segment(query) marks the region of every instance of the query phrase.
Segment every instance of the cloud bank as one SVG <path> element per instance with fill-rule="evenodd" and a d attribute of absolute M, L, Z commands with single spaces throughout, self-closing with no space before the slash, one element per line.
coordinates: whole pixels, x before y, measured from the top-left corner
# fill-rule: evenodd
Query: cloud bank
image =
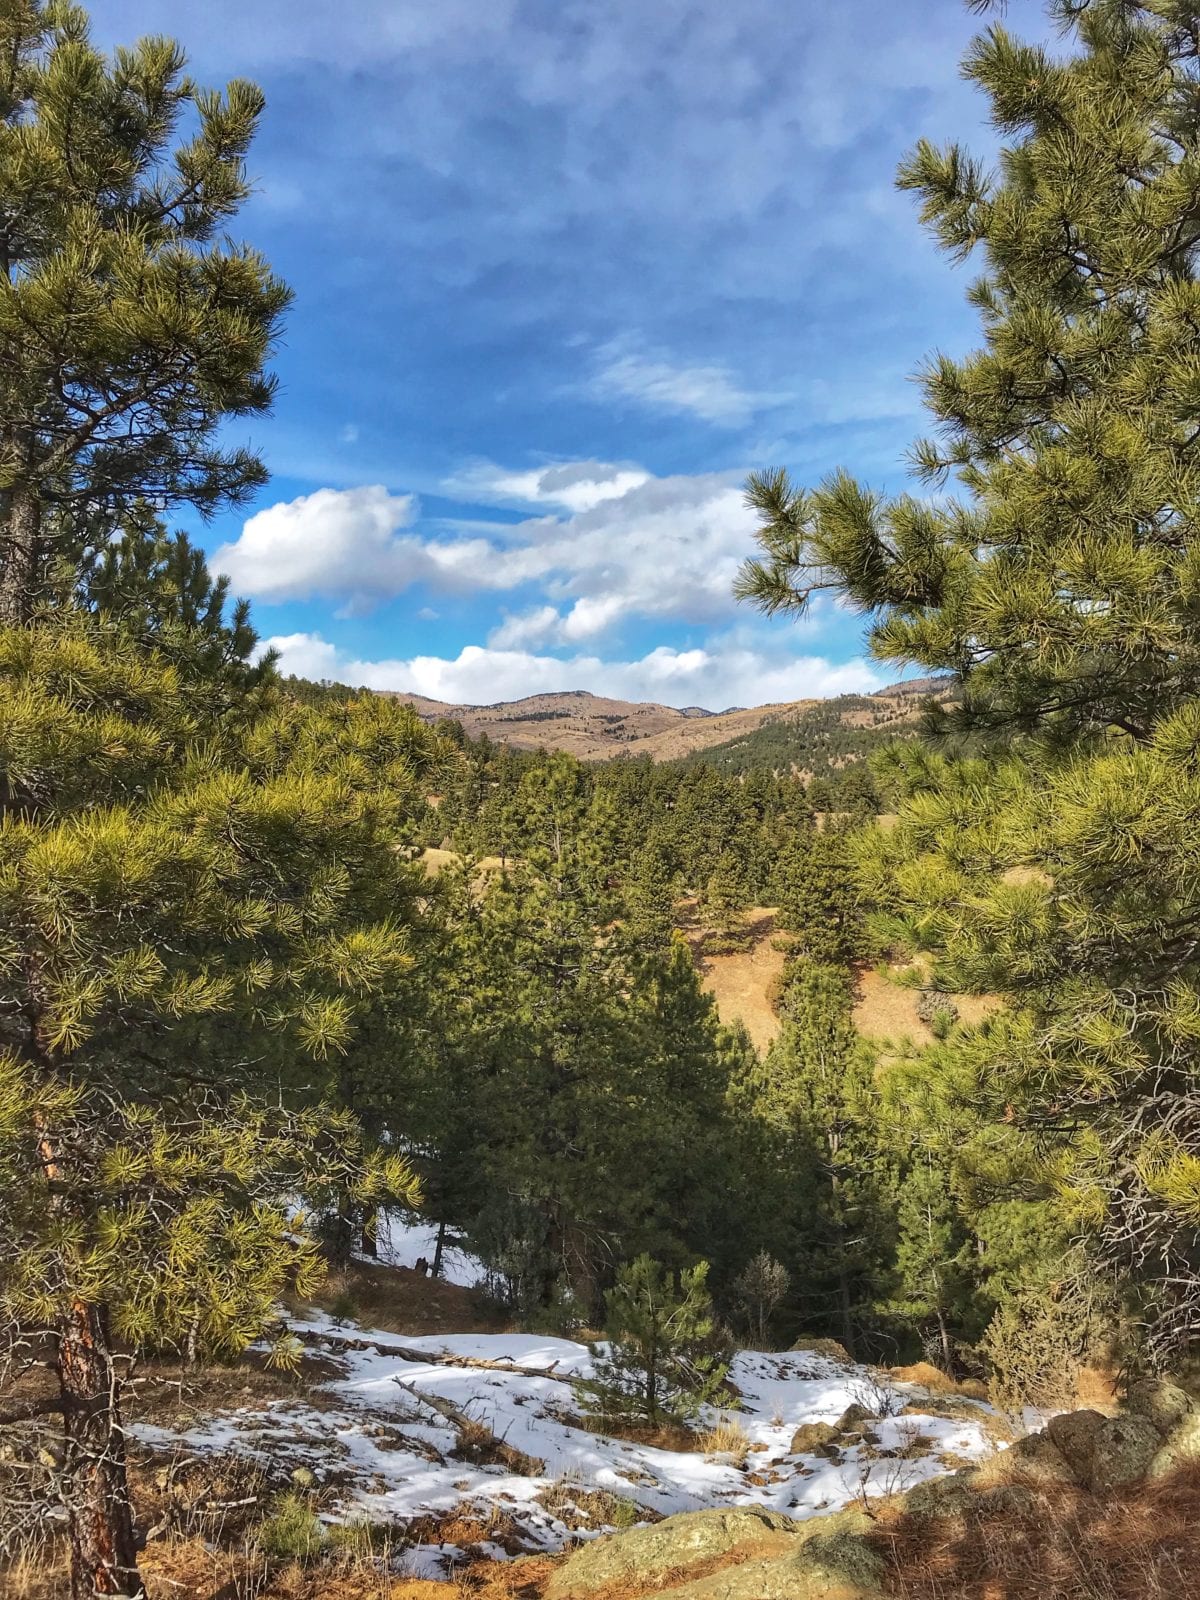
<path fill-rule="evenodd" d="M 662 645 L 637 660 L 607 660 L 580 654 L 565 659 L 521 650 L 468 645 L 453 659 L 425 655 L 402 659 L 362 660 L 342 651 L 318 634 L 304 632 L 267 639 L 263 647 L 279 651 L 281 671 L 316 680 L 327 679 L 367 688 L 411 693 L 455 704 L 490 704 L 534 694 L 582 689 L 619 699 L 723 710 L 733 705 L 751 705 L 874 690 L 883 681 L 861 662 L 837 666 L 817 656 L 777 660 L 734 640 L 685 651 Z"/>

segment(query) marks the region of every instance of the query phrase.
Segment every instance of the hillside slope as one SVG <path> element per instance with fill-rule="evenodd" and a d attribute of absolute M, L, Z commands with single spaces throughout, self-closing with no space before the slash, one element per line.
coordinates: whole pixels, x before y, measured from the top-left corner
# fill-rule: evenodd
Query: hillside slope
<path fill-rule="evenodd" d="M 430 723 L 444 718 L 459 722 L 471 738 L 482 736 L 524 750 L 565 751 L 583 760 L 601 760 L 623 756 L 649 756 L 654 762 L 682 759 L 719 747 L 719 764 L 741 771 L 745 765 L 792 764 L 791 752 L 805 749 L 818 729 L 835 727 L 857 731 L 859 743 L 915 722 L 928 683 L 900 685 L 869 696 L 849 696 L 827 701 L 805 700 L 731 709 L 716 713 L 693 707 L 678 709 L 655 703 L 636 703 L 596 696 L 584 691 L 542 694 L 484 706 L 446 703 L 411 694 L 395 694 Z"/>

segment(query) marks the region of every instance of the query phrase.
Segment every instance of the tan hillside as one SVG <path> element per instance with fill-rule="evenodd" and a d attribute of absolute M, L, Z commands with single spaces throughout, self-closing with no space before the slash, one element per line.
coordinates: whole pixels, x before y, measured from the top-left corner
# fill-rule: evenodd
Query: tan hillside
<path fill-rule="evenodd" d="M 470 737 L 485 735 L 493 741 L 526 750 L 565 751 L 581 759 L 603 759 L 620 755 L 647 756 L 656 761 L 672 760 L 755 732 L 769 724 L 783 721 L 822 703 L 815 698 L 712 713 L 692 706 L 681 710 L 656 703 L 636 703 L 601 697 L 584 691 L 538 694 L 515 701 L 479 706 L 446 703 L 407 693 L 394 695 L 412 706 L 427 722 L 447 718 L 460 722 Z M 906 684 L 871 696 L 898 721 L 918 715 L 919 686 Z M 846 711 L 845 718 L 862 720 L 862 712 Z"/>

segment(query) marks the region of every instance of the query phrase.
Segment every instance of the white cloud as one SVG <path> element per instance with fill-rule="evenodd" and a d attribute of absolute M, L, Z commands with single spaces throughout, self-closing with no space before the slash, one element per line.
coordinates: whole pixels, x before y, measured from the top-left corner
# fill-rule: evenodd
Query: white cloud
<path fill-rule="evenodd" d="M 650 480 L 651 475 L 639 466 L 590 461 L 553 464 L 524 471 L 510 471 L 488 462 L 477 463 L 445 484 L 446 493 L 482 503 L 551 506 L 576 513 L 590 510 L 606 501 L 620 498 Z"/>
<path fill-rule="evenodd" d="M 537 607 L 501 623 L 493 642 L 502 647 L 592 639 L 631 615 L 707 622 L 733 614 L 732 585 L 739 563 L 751 548 L 755 517 L 745 508 L 740 485 L 720 473 L 657 479 L 639 468 L 579 463 L 501 476 L 513 484 L 536 478 L 524 491 L 578 510 L 492 526 L 493 536 L 424 536 L 412 527 L 416 502 L 378 486 L 344 490 L 327 489 L 264 509 L 248 520 L 239 538 L 214 553 L 213 569 L 229 574 L 236 592 L 267 602 L 324 597 L 340 601 L 347 612 L 360 611 L 420 583 L 435 592 L 509 591 L 532 585 L 541 589 Z"/>
<path fill-rule="evenodd" d="M 706 422 L 736 427 L 748 423 L 759 408 L 774 402 L 771 396 L 754 394 L 740 387 L 728 369 L 717 365 L 683 366 L 656 355 L 650 356 L 630 349 L 627 344 L 620 342 L 603 347 L 590 391 L 601 400 L 628 400 L 645 410 L 694 416 Z"/>
<path fill-rule="evenodd" d="M 361 610 L 422 580 L 447 588 L 472 587 L 471 568 L 488 552 L 484 540 L 428 541 L 400 531 L 411 524 L 417 509 L 414 496 L 394 495 L 378 485 L 344 490 L 325 489 L 268 507 L 249 518 L 237 540 L 219 547 L 211 559 L 212 570 L 229 575 L 236 592 L 271 602 L 322 596 L 344 600 L 349 611 Z"/>
<path fill-rule="evenodd" d="M 282 670 L 303 676 L 331 678 L 357 686 L 417 694 L 453 704 L 489 704 L 537 693 L 581 689 L 626 700 L 659 702 L 678 707 L 700 705 L 713 710 L 853 692 L 869 692 L 882 682 L 861 660 L 838 666 L 820 657 L 770 657 L 736 638 L 710 642 L 709 647 L 683 650 L 660 646 L 639 659 L 610 661 L 582 654 L 565 660 L 520 649 L 467 646 L 453 659 L 422 655 L 408 660 L 362 660 L 338 651 L 319 635 L 303 633 L 268 639 L 264 646 L 279 650 Z"/>

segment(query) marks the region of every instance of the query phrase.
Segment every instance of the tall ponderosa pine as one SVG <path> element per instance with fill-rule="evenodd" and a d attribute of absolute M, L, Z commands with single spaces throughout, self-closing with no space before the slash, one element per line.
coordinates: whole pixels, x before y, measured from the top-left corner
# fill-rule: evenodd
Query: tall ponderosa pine
<path fill-rule="evenodd" d="M 914 446 L 913 468 L 930 491 L 956 477 L 959 494 L 888 499 L 839 474 L 813 493 L 796 490 L 782 471 L 751 480 L 764 556 L 745 570 L 740 591 L 770 611 L 803 611 L 814 592 L 833 589 L 871 618 L 870 645 L 877 659 L 957 674 L 963 700 L 940 724 L 991 743 L 978 759 L 930 756 L 913 766 L 899 826 L 864 845 L 866 889 L 893 913 L 887 933 L 934 952 L 943 987 L 1000 990 L 1011 1008 L 961 1045 L 979 1085 L 1003 1090 L 1008 1115 L 1038 1130 L 1051 1156 L 1046 1172 L 1075 1191 L 1112 1260 L 1141 1284 L 1154 1354 L 1200 1330 L 1200 866 L 1194 845 L 1200 806 L 1200 206 L 1196 9 L 1182 0 L 1055 0 L 1050 9 L 1077 47 L 1061 56 L 992 27 L 972 44 L 963 71 L 989 95 L 994 124 L 1009 141 L 992 173 L 960 149 L 921 144 L 901 169 L 899 184 L 921 196 L 924 220 L 955 259 L 981 253 L 985 271 L 969 293 L 981 317 L 984 347 L 961 361 L 937 355 L 922 376 L 937 435 Z"/>
<path fill-rule="evenodd" d="M 254 85 L 236 81 L 222 94 L 199 89 L 186 74 L 183 54 L 170 39 L 149 38 L 107 60 L 89 43 L 86 13 L 76 5 L 14 0 L 0 11 L 0 622 L 21 622 L 39 598 L 58 558 L 89 527 L 103 544 L 117 512 L 146 497 L 161 507 L 187 501 L 205 511 L 243 498 L 266 479 L 262 463 L 250 450 L 225 448 L 216 435 L 223 419 L 266 412 L 275 387 L 265 370 L 290 293 L 254 251 L 228 243 L 222 235 L 250 191 L 243 163 L 264 101 Z M 175 143 L 189 121 L 195 132 Z"/>
<path fill-rule="evenodd" d="M 122 633 L 120 627 L 65 615 L 52 624 L 0 632 L 0 762 L 6 814 L 0 836 L 0 1327 L 14 1333 L 3 1375 L 16 1377 L 41 1338 L 52 1342 L 67 1444 L 63 1479 L 74 1544 L 73 1594 L 140 1594 L 120 1432 L 121 1349 L 152 1343 L 232 1352 L 258 1335 L 285 1280 L 311 1280 L 317 1260 L 288 1214 L 297 1193 L 321 1208 L 345 1190 L 414 1199 L 408 1168 L 398 1160 L 371 1157 L 352 1118 L 320 1107 L 335 1059 L 375 991 L 402 983 L 411 960 L 404 927 L 420 887 L 393 842 L 430 758 L 431 738 L 407 711 L 374 700 L 313 711 L 284 703 L 248 722 L 237 713 L 205 716 L 185 674 Z"/>

